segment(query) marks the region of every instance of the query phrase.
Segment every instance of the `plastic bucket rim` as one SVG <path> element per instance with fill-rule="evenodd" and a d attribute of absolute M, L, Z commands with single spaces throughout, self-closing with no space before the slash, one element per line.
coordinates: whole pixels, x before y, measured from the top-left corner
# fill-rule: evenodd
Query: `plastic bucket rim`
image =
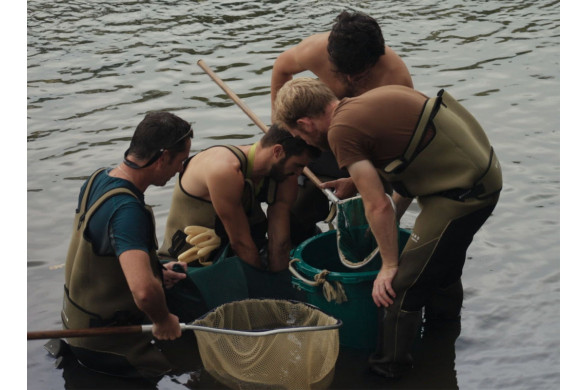
<path fill-rule="evenodd" d="M 312 278 L 324 270 L 316 268 L 304 261 L 301 255 L 306 246 L 310 244 L 314 241 L 328 235 L 337 233 L 334 229 L 329 231 L 322 233 L 308 239 L 297 246 L 294 251 L 292 259 L 300 260 L 292 264 L 299 271 Z M 360 283 L 374 280 L 379 272 L 379 270 L 373 270 L 375 271 L 351 272 L 342 272 L 330 271 L 326 277 L 326 279 L 333 281 L 338 281 L 348 283 Z M 399 227 L 400 232 L 411 234 L 408 230 Z"/>

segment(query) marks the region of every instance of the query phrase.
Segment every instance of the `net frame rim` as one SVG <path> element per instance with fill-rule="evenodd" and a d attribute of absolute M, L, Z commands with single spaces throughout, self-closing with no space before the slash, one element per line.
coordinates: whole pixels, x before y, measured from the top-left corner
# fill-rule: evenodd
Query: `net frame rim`
<path fill-rule="evenodd" d="M 302 301 L 279 299 L 259 298 L 261 299 L 249 299 L 237 300 L 225 303 L 209 311 L 189 324 L 182 324 L 181 328 L 185 330 L 201 331 L 211 333 L 225 334 L 239 336 L 260 337 L 279 334 L 315 331 L 324 331 L 338 329 L 343 325 L 342 320 L 328 314 L 316 306 Z M 210 314 L 216 311 L 226 305 L 236 304 L 240 302 L 253 302 L 260 301 L 285 302 L 293 304 L 300 304 L 314 310 L 318 311 L 324 315 L 335 320 L 335 324 L 316 326 L 296 326 L 280 328 L 268 330 L 259 330 L 251 331 L 228 329 L 223 329 L 200 325 L 195 325 L 194 323 L 205 318 Z"/>

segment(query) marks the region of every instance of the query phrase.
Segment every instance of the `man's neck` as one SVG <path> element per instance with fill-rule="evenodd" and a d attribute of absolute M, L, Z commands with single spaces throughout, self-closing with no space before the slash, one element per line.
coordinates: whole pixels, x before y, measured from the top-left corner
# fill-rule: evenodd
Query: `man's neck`
<path fill-rule="evenodd" d="M 325 129 L 329 128 L 329 126 L 333 117 L 334 113 L 340 102 L 340 101 L 336 99 L 336 100 L 329 103 L 326 107 L 324 111 L 324 115 L 322 115 L 319 119 L 320 125 L 324 127 Z"/>
<path fill-rule="evenodd" d="M 117 167 L 110 171 L 110 176 L 120 178 L 126 180 L 130 182 L 138 189 L 143 193 L 145 192 L 148 187 L 150 183 L 145 180 L 146 176 L 144 173 L 126 166 L 124 163 L 120 163 Z"/>
<path fill-rule="evenodd" d="M 253 168 L 251 175 L 251 177 L 254 181 L 259 180 L 267 176 L 270 170 L 271 148 L 263 148 L 258 142 L 255 152 Z"/>

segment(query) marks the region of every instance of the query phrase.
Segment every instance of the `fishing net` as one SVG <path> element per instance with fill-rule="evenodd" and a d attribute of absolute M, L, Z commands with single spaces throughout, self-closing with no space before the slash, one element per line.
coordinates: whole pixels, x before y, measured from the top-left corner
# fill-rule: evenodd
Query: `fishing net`
<path fill-rule="evenodd" d="M 341 325 L 340 321 L 326 314 L 316 307 L 305 303 L 287 300 L 259 299 L 249 299 L 223 304 L 192 323 L 199 327 L 195 332 L 197 338 L 200 355 L 206 371 L 223 384 L 233 389 L 274 389 L 327 388 L 331 382 L 339 350 L 339 337 L 338 330 Z"/>
<path fill-rule="evenodd" d="M 366 218 L 362 196 L 358 196 L 342 200 L 337 203 L 337 244 L 340 260 L 347 268 L 358 268 L 367 264 L 378 254 L 379 250 L 378 245 Z M 394 209 L 395 207 L 392 200 L 388 194 L 387 195 Z"/>

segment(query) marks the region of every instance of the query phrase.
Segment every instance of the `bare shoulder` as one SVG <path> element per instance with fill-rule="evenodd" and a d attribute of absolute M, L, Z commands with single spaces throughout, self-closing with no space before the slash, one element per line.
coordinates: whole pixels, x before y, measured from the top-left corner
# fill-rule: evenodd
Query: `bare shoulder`
<path fill-rule="evenodd" d="M 224 147 L 213 147 L 196 154 L 190 161 L 181 179 L 181 183 L 185 191 L 192 195 L 201 197 L 205 199 L 209 199 L 210 187 L 217 186 L 220 184 L 224 187 L 232 185 L 238 185 L 243 179 L 240 167 L 240 162 L 233 152 Z"/>
<path fill-rule="evenodd" d="M 232 151 L 225 147 L 213 147 L 201 153 L 201 160 L 197 162 L 198 168 L 202 170 L 204 175 L 229 175 L 231 176 L 240 172 L 240 161 Z"/>
<path fill-rule="evenodd" d="M 386 46 L 385 49 L 385 55 L 380 58 L 376 65 L 377 69 L 373 70 L 380 75 L 379 81 L 380 79 L 379 85 L 403 85 L 410 88 L 413 88 L 413 84 L 411 76 L 407 66 L 402 58 L 394 51 L 390 47 Z"/>
<path fill-rule="evenodd" d="M 324 33 L 320 33 L 309 36 L 300 42 L 296 47 L 297 59 L 298 63 L 314 73 L 316 73 L 316 70 L 321 70 L 329 61 L 328 59 L 327 48 L 329 32 Z"/>

